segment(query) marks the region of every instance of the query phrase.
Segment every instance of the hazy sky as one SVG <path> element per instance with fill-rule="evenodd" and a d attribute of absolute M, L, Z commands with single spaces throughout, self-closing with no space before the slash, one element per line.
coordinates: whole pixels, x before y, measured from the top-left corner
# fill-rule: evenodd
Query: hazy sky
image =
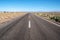
<path fill-rule="evenodd" d="M 60 11 L 60 0 L 0 0 L 0 11 Z"/>

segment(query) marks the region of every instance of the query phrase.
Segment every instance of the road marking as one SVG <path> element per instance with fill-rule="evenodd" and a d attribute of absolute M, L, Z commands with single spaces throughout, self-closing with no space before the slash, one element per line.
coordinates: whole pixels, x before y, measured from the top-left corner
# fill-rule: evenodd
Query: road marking
<path fill-rule="evenodd" d="M 31 21 L 29 19 L 28 26 L 30 29 L 31 27 Z"/>

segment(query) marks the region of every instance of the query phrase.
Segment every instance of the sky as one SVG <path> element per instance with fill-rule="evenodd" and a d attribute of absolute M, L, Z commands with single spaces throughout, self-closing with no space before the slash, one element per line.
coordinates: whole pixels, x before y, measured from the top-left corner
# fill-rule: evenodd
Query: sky
<path fill-rule="evenodd" d="M 16 11 L 29 12 L 43 12 L 56 11 L 60 11 L 60 0 L 0 0 L 0 11 Z"/>

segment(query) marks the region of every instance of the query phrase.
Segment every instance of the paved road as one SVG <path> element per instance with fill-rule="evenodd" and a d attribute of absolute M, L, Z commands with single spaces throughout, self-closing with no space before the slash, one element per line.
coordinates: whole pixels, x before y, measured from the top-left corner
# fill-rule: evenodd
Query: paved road
<path fill-rule="evenodd" d="M 1 35 L 3 36 L 0 36 L 0 40 L 60 40 L 60 27 L 57 26 L 46 21 L 32 14 L 28 14 L 26 15 L 20 19 L 14 22 L 10 25 L 7 27 L 12 27 L 10 28 L 6 31 L 4 31 L 6 32 Z M 30 28 L 29 25 L 29 19 L 30 21 Z M 16 22 L 16 23 L 15 24 L 15 22 Z"/>
<path fill-rule="evenodd" d="M 1 35 L 0 35 L 0 40 L 29 40 L 29 29 L 28 29 L 28 21 L 29 19 L 28 19 L 28 14 L 22 17 L 23 17 L 13 22 L 12 22 L 12 24 L 8 25 L 8 27 L 6 26 L 5 30 L 3 30 L 3 32 L 2 32 L 3 34 L 0 33 Z M 8 28 L 9 27 L 9 28 Z M 7 28 L 7 29 L 6 28 Z M 5 30 L 6 30 L 6 31 Z M 4 31 L 5 31 L 5 32 Z"/>
<path fill-rule="evenodd" d="M 34 15 L 30 14 L 31 16 L 31 26 L 30 35 L 32 40 L 60 40 L 60 27 L 59 27 L 48 22 Z"/>

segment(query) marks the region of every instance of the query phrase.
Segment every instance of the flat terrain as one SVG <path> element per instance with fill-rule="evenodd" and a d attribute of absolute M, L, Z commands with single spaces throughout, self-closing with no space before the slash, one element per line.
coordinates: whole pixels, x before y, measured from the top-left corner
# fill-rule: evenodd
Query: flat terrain
<path fill-rule="evenodd" d="M 60 40 L 60 26 L 57 26 L 51 23 L 44 20 L 37 16 L 33 14 L 29 13 L 30 14 L 27 14 L 20 18 L 17 18 L 17 20 L 15 20 L 12 22 L 10 23 L 12 24 L 6 25 L 4 29 L 2 28 L 0 31 L 0 40 Z M 29 22 L 30 20 L 30 24 Z M 30 25 L 30 26 L 29 27 L 29 25 Z M 2 31 L 2 29 L 3 29 L 3 30 Z"/>
<path fill-rule="evenodd" d="M 49 19 L 49 17 L 58 16 L 60 16 L 60 12 L 37 12 L 39 13 L 34 13 L 40 16 L 45 17 L 47 19 Z"/>
<path fill-rule="evenodd" d="M 4 13 L 0 13 L 0 24 L 10 20 L 12 19 L 23 15 L 27 13 L 19 12 L 2 12 Z"/>
<path fill-rule="evenodd" d="M 60 25 L 60 12 L 39 12 L 34 14 L 41 17 L 43 17 L 43 18 L 55 23 Z"/>

